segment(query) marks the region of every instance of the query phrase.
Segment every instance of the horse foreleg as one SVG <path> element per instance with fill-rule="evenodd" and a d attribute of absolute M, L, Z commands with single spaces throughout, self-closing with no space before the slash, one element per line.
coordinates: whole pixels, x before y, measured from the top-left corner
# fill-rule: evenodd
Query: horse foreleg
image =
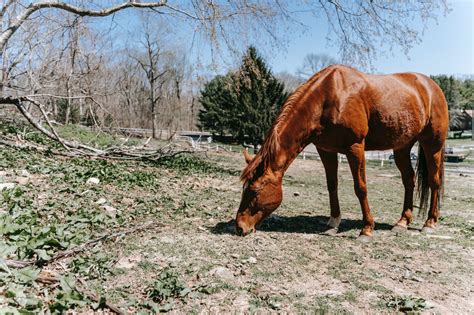
<path fill-rule="evenodd" d="M 341 215 L 338 197 L 338 164 L 337 153 L 333 152 L 328 152 L 319 148 L 317 149 L 324 167 L 325 168 L 327 187 L 329 195 L 331 212 L 330 213 L 330 218 L 327 224 L 330 228 L 337 230 L 341 221 Z"/>
<path fill-rule="evenodd" d="M 412 166 L 411 162 L 410 153 L 412 145 L 409 146 L 402 149 L 394 151 L 395 162 L 397 166 L 401 173 L 403 184 L 405 189 L 404 196 L 404 201 L 403 208 L 400 220 L 395 224 L 392 230 L 395 231 L 402 231 L 407 229 L 408 225 L 412 222 L 413 218 L 413 195 L 415 184 L 415 173 Z"/>
<path fill-rule="evenodd" d="M 365 164 L 364 141 L 360 144 L 355 144 L 351 146 L 346 155 L 349 163 L 354 182 L 354 187 L 355 193 L 360 203 L 363 215 L 363 227 L 359 237 L 360 240 L 367 241 L 371 239 L 374 228 L 374 221 L 370 211 L 367 195 L 367 190 L 365 172 Z"/>

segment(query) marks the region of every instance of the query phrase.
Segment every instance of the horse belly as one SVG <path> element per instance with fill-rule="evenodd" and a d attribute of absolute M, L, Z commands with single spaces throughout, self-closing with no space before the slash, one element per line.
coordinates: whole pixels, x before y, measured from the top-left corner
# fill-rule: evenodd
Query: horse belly
<path fill-rule="evenodd" d="M 365 139 L 365 146 L 366 150 L 377 150 L 398 149 L 403 147 L 414 141 L 422 130 L 424 126 L 420 117 L 411 111 L 403 110 L 399 110 L 388 114 L 372 113 L 369 122 L 369 128 L 368 133 Z"/>

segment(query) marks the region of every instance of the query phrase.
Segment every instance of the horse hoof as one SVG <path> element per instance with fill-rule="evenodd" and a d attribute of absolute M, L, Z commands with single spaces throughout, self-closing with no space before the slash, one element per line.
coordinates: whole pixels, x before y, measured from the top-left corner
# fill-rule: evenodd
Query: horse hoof
<path fill-rule="evenodd" d="M 338 228 L 334 228 L 330 227 L 325 231 L 324 230 L 323 234 L 331 236 L 336 236 L 338 232 Z"/>
<path fill-rule="evenodd" d="M 369 236 L 367 235 L 362 234 L 356 239 L 360 242 L 364 243 L 368 243 L 372 241 L 372 236 Z"/>
<path fill-rule="evenodd" d="M 426 226 L 424 226 L 421 231 L 421 233 L 427 234 L 431 234 L 435 233 L 436 229 L 432 227 Z"/>
<path fill-rule="evenodd" d="M 397 224 L 392 227 L 391 231 L 397 233 L 403 233 L 407 231 L 407 227 L 406 226 L 402 226 L 402 225 Z"/>

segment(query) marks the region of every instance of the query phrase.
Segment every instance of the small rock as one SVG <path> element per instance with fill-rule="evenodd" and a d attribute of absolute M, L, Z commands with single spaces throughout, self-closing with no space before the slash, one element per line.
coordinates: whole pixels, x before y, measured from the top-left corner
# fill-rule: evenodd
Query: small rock
<path fill-rule="evenodd" d="M 20 185 L 24 185 L 28 184 L 29 180 L 29 178 L 27 177 L 16 177 L 15 179 L 15 183 L 16 182 Z"/>
<path fill-rule="evenodd" d="M 300 193 L 298 192 L 294 192 L 294 196 L 300 196 Z"/>
<path fill-rule="evenodd" d="M 230 280 L 234 279 L 234 275 L 233 275 L 232 271 L 227 268 L 221 266 L 213 269 L 209 272 L 210 275 L 226 280 Z"/>
<path fill-rule="evenodd" d="M 240 295 L 236 297 L 233 302 L 233 306 L 239 309 L 240 310 L 246 310 L 248 309 L 250 305 L 248 297 L 245 295 Z"/>
<path fill-rule="evenodd" d="M 121 202 L 123 204 L 128 206 L 133 205 L 134 201 L 133 199 L 124 197 Z"/>
<path fill-rule="evenodd" d="M 244 261 L 244 262 L 252 264 L 256 264 L 257 263 L 257 259 L 254 257 L 249 257 L 249 258 Z"/>
<path fill-rule="evenodd" d="M 96 204 L 100 204 L 98 205 L 106 203 L 108 201 L 104 198 L 102 198 L 98 199 L 95 203 Z"/>
<path fill-rule="evenodd" d="M 30 175 L 30 173 L 26 170 L 21 170 L 20 175 L 20 176 L 25 177 L 29 177 Z"/>
<path fill-rule="evenodd" d="M 100 180 L 98 178 L 93 177 L 89 178 L 86 182 L 86 184 L 92 185 L 96 185 L 100 183 Z"/>
<path fill-rule="evenodd" d="M 6 176 L 7 174 L 7 172 L 5 171 L 0 171 L 0 177 Z"/>
<path fill-rule="evenodd" d="M 39 200 L 43 200 L 48 198 L 48 194 L 43 192 L 44 193 L 39 193 L 37 196 L 37 197 Z"/>
<path fill-rule="evenodd" d="M 8 189 L 12 189 L 16 186 L 15 185 L 14 183 L 4 183 L 0 184 L 0 191 Z"/>
<path fill-rule="evenodd" d="M 117 209 L 111 206 L 105 205 L 101 207 L 106 211 L 106 212 L 109 217 L 114 218 L 116 217 L 117 213 Z"/>

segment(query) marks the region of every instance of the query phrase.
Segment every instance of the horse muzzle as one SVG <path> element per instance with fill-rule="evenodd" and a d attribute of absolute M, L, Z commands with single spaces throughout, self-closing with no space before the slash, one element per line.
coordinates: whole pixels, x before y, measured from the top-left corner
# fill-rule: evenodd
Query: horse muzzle
<path fill-rule="evenodd" d="M 251 233 L 256 231 L 255 227 L 253 226 L 247 226 L 247 224 L 237 222 L 236 225 L 235 229 L 235 233 L 240 236 L 245 236 Z"/>

